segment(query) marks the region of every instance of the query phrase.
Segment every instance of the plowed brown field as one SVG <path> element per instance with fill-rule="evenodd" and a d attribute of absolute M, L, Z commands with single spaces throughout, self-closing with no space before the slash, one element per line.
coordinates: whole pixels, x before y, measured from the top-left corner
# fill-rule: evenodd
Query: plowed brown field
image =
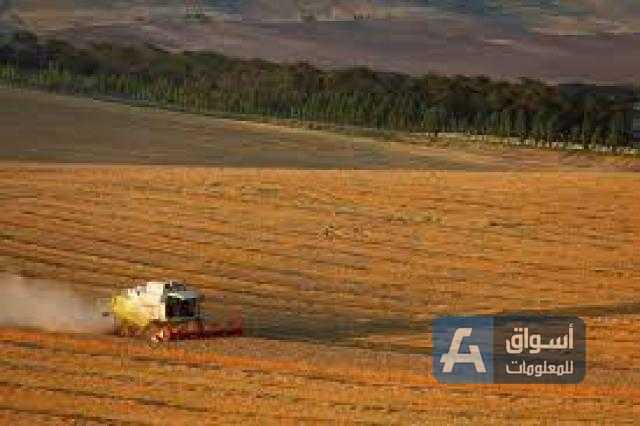
<path fill-rule="evenodd" d="M 640 359 L 636 342 L 640 312 L 640 176 L 629 173 L 561 172 L 306 171 L 155 166 L 72 166 L 5 163 L 0 168 L 0 271 L 67 282 L 90 297 L 103 296 L 139 280 L 167 277 L 183 278 L 205 291 L 208 311 L 240 309 L 246 318 L 247 337 L 176 343 L 151 348 L 144 342 L 101 335 L 52 333 L 20 328 L 0 328 L 0 422 L 111 422 L 197 424 L 208 421 L 234 423 L 354 421 L 372 423 L 595 421 L 632 422 L 640 416 Z M 431 322 L 436 315 L 508 313 L 579 314 L 588 325 L 588 371 L 585 383 L 575 386 L 442 386 L 431 375 Z"/>

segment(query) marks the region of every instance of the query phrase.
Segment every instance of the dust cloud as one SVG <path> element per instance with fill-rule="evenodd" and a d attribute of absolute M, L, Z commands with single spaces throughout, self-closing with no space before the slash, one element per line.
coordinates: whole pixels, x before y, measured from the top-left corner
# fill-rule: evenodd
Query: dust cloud
<path fill-rule="evenodd" d="M 34 279 L 0 273 L 0 326 L 11 326 L 35 328 L 50 331 L 84 333 L 100 333 L 109 331 L 112 325 L 111 319 L 102 316 L 97 302 L 89 297 L 84 297 L 73 290 L 69 285 L 51 280 Z"/>

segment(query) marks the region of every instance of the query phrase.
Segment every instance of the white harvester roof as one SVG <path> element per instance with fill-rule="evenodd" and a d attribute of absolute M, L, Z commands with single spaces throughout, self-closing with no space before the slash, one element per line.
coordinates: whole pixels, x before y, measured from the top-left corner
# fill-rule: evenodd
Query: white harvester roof
<path fill-rule="evenodd" d="M 200 299 L 201 295 L 197 292 L 188 288 L 184 283 L 173 280 L 167 280 L 165 281 L 151 281 L 141 285 L 131 288 L 126 291 L 128 296 L 149 297 L 155 299 L 166 299 L 166 297 L 174 297 L 183 300 L 196 299 Z"/>

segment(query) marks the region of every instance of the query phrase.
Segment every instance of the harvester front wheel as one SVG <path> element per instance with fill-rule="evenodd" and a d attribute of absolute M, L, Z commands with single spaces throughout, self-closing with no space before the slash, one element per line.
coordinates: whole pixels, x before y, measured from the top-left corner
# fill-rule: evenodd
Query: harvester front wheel
<path fill-rule="evenodd" d="M 170 325 L 164 324 L 152 324 L 147 327 L 146 337 L 152 342 L 155 343 L 166 342 L 171 340 L 174 336 Z"/>
<path fill-rule="evenodd" d="M 147 339 L 152 343 L 156 343 L 161 342 L 160 333 L 161 328 L 157 325 L 155 324 L 151 324 L 147 326 L 144 334 Z"/>
<path fill-rule="evenodd" d="M 161 327 L 158 334 L 160 341 L 167 342 L 171 340 L 172 338 L 172 330 L 170 326 L 168 325 L 164 325 L 166 326 Z"/>

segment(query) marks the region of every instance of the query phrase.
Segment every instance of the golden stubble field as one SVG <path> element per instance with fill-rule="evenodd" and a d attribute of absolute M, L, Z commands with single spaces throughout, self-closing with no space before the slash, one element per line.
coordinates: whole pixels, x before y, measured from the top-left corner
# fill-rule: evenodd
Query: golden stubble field
<path fill-rule="evenodd" d="M 153 348 L 142 342 L 101 335 L 77 335 L 16 328 L 0 328 L 0 422 L 115 422 L 191 424 L 207 421 L 233 423 L 357 421 L 366 423 L 507 422 L 561 421 L 632 422 L 640 416 L 640 359 L 635 342 L 640 316 L 640 176 L 629 173 L 560 172 L 309 171 L 155 166 L 75 166 L 5 163 L 0 168 L 0 271 L 64 281 L 88 297 L 105 296 L 138 280 L 166 277 L 182 278 L 205 290 L 208 311 L 239 309 L 245 314 L 247 337 L 175 343 Z M 588 326 L 588 373 L 584 384 L 572 386 L 442 386 L 431 375 L 431 322 L 437 315 L 509 313 L 580 314 Z"/>

